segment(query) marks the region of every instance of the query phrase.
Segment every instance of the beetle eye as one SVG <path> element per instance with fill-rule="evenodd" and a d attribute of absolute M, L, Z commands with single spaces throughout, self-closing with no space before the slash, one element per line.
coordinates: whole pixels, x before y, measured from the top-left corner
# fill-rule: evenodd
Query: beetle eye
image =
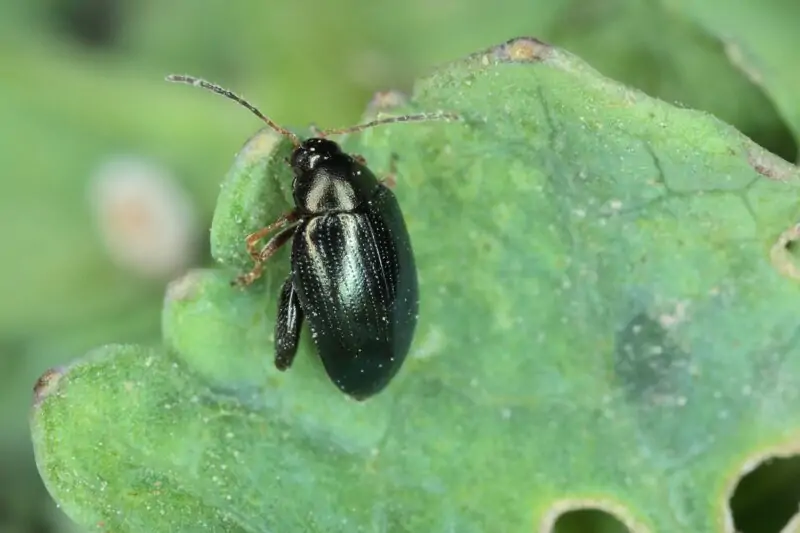
<path fill-rule="evenodd" d="M 320 156 L 308 149 L 298 149 L 292 154 L 291 165 L 293 169 L 303 172 L 311 170 L 315 167 Z"/>
<path fill-rule="evenodd" d="M 291 167 L 296 168 L 302 165 L 302 161 L 304 152 L 300 150 L 295 150 L 291 155 L 290 159 L 290 163 Z"/>

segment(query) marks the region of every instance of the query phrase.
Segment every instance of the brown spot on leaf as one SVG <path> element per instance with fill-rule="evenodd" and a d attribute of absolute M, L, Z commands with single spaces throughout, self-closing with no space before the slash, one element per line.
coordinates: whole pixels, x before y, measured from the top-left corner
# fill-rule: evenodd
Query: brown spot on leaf
<path fill-rule="evenodd" d="M 534 62 L 546 60 L 552 50 L 552 46 L 538 39 L 531 37 L 519 37 L 508 41 L 478 54 L 486 64 L 491 61 L 502 62 Z"/>
<path fill-rule="evenodd" d="M 754 145 L 747 148 L 749 164 L 760 174 L 768 178 L 780 181 L 787 181 L 793 176 L 800 176 L 800 170 L 795 166 L 775 154 Z"/>
<path fill-rule="evenodd" d="M 551 46 L 535 38 L 519 38 L 507 42 L 498 49 L 498 54 L 501 59 L 505 59 L 522 62 L 535 61 L 545 59 L 546 55 L 550 52 Z"/>
<path fill-rule="evenodd" d="M 51 394 L 64 374 L 64 370 L 61 368 L 52 368 L 43 373 L 38 379 L 33 387 L 34 397 L 34 405 L 40 404 L 45 398 Z"/>

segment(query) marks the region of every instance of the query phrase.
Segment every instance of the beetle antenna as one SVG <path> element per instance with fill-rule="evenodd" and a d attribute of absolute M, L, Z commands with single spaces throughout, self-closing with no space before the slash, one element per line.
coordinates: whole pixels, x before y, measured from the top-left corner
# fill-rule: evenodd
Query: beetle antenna
<path fill-rule="evenodd" d="M 459 120 L 463 117 L 455 113 L 449 112 L 432 112 L 430 113 L 425 113 L 409 115 L 390 117 L 375 120 L 362 124 L 345 128 L 335 129 L 329 129 L 316 132 L 320 137 L 325 137 L 329 135 L 354 133 L 360 131 L 380 125 L 393 123 L 419 121 L 442 120 Z"/>
<path fill-rule="evenodd" d="M 257 108 L 242 97 L 220 86 L 200 78 L 184 75 L 179 75 L 173 74 L 166 77 L 167 81 L 187 84 L 206 89 L 226 97 L 238 103 L 249 110 L 263 121 L 272 129 L 280 134 L 289 138 L 297 148 L 301 143 L 299 137 L 292 132 L 280 126 L 262 113 Z"/>

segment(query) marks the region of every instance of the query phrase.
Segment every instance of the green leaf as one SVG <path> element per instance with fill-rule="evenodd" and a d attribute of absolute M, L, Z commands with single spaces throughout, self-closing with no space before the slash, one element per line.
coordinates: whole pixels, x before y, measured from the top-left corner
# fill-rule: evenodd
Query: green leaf
<path fill-rule="evenodd" d="M 252 262 L 243 243 L 242 237 L 267 225 L 292 207 L 291 172 L 285 161 L 290 155 L 292 146 L 290 142 L 278 142 L 279 136 L 270 129 L 264 129 L 252 137 L 239 152 L 233 166 L 222 183 L 211 231 L 211 252 L 216 261 L 237 268 L 248 268 Z"/>
<path fill-rule="evenodd" d="M 800 141 L 800 71 L 797 67 L 796 50 L 800 49 L 800 33 L 797 29 L 797 24 L 800 19 L 800 3 L 793 0 L 768 0 L 758 3 L 741 0 L 734 1 L 718 0 L 699 2 L 684 0 L 670 0 L 665 3 L 675 10 L 688 16 L 721 40 L 724 44 L 729 59 L 755 83 L 763 87 L 793 131 L 796 140 Z"/>
<path fill-rule="evenodd" d="M 376 173 L 385 173 L 392 151 L 400 155 L 396 193 L 403 207 L 418 262 L 421 293 L 420 324 L 408 361 L 388 390 L 365 402 L 350 401 L 326 378 L 307 334 L 294 367 L 282 374 L 272 367 L 272 330 L 278 289 L 289 268 L 287 252 L 270 262 L 263 280 L 244 291 L 227 284 L 247 264 L 241 252 L 245 235 L 287 208 L 287 169 L 274 166 L 288 145 L 279 143 L 274 156 L 256 136 L 240 154 L 220 196 L 211 242 L 223 268 L 193 272 L 170 286 L 164 305 L 164 349 L 108 345 L 69 367 L 49 372 L 38 384 L 31 422 L 38 467 L 51 493 L 75 521 L 101 531 L 508 532 L 547 531 L 563 511 L 578 508 L 605 509 L 636 532 L 719 531 L 730 526 L 726 501 L 739 476 L 761 457 L 796 451 L 800 442 L 800 332 L 796 317 L 800 272 L 794 256 L 800 172 L 708 114 L 670 106 L 608 80 L 575 57 L 531 39 L 519 39 L 443 67 L 418 83 L 410 103 L 391 112 L 444 109 L 462 114 L 464 121 L 401 124 L 368 130 L 344 144 L 348 150 L 365 155 Z"/>

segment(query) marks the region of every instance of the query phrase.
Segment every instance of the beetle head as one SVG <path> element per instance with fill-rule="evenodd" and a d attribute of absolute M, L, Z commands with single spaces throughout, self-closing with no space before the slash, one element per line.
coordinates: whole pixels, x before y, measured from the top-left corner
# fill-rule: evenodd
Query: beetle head
<path fill-rule="evenodd" d="M 303 141 L 292 153 L 290 163 L 295 176 L 292 185 L 296 205 L 303 212 L 316 214 L 334 211 L 349 211 L 354 209 L 372 195 L 378 182 L 373 174 L 358 160 L 342 151 L 338 144 L 328 139 L 317 137 Z"/>
<path fill-rule="evenodd" d="M 342 154 L 341 148 L 336 142 L 322 138 L 311 138 L 302 142 L 300 146 L 296 148 L 292 154 L 290 164 L 296 175 L 302 175 L 314 171 L 322 164 Z"/>

